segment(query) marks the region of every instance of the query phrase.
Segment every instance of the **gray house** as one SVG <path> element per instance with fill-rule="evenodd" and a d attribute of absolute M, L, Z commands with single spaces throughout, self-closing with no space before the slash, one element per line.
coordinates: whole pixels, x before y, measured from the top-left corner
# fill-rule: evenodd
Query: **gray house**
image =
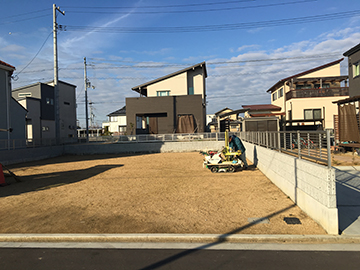
<path fill-rule="evenodd" d="M 54 91 L 53 81 L 46 83 L 37 83 L 12 90 L 12 96 L 22 104 L 29 112 L 27 118 L 27 138 L 36 140 L 47 139 L 52 139 L 56 138 L 55 123 L 55 114 Z M 77 138 L 76 111 L 76 103 L 75 92 L 76 86 L 65 82 L 59 81 L 58 85 L 59 89 L 59 107 L 60 129 L 60 137 L 62 140 L 70 138 Z"/>
<path fill-rule="evenodd" d="M 16 100 L 11 97 L 11 77 L 15 69 L 16 68 L 0 60 L 0 141 L 5 140 L 13 140 L 20 139 L 24 140 L 26 138 L 25 131 L 26 128 L 25 119 L 27 112 L 27 110 L 19 104 Z M 5 143 L 1 143 L 1 147 L 4 147 Z"/>

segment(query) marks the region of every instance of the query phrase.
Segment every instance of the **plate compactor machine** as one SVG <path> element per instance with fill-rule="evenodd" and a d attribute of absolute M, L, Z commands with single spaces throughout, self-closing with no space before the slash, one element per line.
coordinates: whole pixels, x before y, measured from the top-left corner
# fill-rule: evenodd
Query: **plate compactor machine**
<path fill-rule="evenodd" d="M 242 168 L 243 164 L 239 157 L 241 154 L 241 150 L 234 152 L 229 146 L 229 136 L 227 130 L 225 133 L 225 147 L 220 151 L 207 151 L 206 153 L 202 153 L 204 156 L 204 166 L 211 170 L 211 172 L 215 173 L 222 172 L 234 172 Z"/>

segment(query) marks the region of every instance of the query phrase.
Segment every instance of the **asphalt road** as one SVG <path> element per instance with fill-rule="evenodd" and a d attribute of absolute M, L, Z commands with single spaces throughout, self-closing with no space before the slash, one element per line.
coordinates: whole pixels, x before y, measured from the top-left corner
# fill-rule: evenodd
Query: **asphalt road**
<path fill-rule="evenodd" d="M 359 269 L 360 265 L 360 251 L 288 251 L 266 250 L 222 250 L 190 249 L 122 249 L 66 248 L 0 248 L 0 269 L 4 270 L 11 269 L 22 269 L 33 270 L 50 269 L 54 270 L 75 269 L 158 269 L 265 269 L 269 270 L 274 269 L 280 270 L 309 269 L 324 269 L 328 270 L 337 269 Z"/>

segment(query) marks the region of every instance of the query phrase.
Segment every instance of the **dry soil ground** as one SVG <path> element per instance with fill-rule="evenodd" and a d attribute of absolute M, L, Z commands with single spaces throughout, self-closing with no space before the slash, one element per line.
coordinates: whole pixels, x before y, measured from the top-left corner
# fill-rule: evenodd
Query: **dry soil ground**
<path fill-rule="evenodd" d="M 0 188 L 0 233 L 166 233 L 263 234 L 325 234 L 324 230 L 303 212 L 256 168 L 250 170 L 231 173 L 212 173 L 202 166 L 203 157 L 198 153 L 170 153 L 124 156 L 105 155 L 87 156 L 66 156 L 40 161 L 9 166 L 23 180 L 18 184 L 10 178 L 5 178 L 12 184 Z M 297 217 L 302 224 L 290 225 L 284 221 L 284 217 Z M 264 218 L 269 218 L 269 223 L 256 224 L 249 222 L 249 218 Z"/>

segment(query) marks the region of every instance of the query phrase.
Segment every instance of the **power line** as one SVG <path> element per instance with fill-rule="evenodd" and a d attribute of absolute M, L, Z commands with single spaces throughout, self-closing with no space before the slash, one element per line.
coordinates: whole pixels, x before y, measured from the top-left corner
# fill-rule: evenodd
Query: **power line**
<path fill-rule="evenodd" d="M 138 14 L 157 14 L 182 13 L 213 12 L 225 11 L 229 10 L 242 9 L 263 8 L 268 7 L 281 6 L 295 4 L 311 2 L 318 1 L 316 0 L 303 0 L 299 1 L 268 4 L 267 4 L 252 6 L 230 7 L 219 8 L 205 9 L 196 9 L 180 10 L 158 11 L 131 11 L 131 15 Z M 85 13 L 108 14 L 126 14 L 130 12 L 128 11 L 115 11 L 113 10 L 117 8 L 112 7 L 108 7 L 109 11 L 88 11 L 84 10 L 84 7 L 81 11 L 77 11 L 69 12 L 74 13 Z M 132 9 L 137 8 L 135 9 L 142 8 L 143 7 L 132 7 Z"/>
<path fill-rule="evenodd" d="M 150 8 L 148 9 L 155 8 L 163 8 L 180 7 L 197 6 L 216 5 L 230 4 L 234 3 L 245 2 L 252 2 L 256 0 L 236 0 L 238 1 L 234 1 L 214 2 L 204 3 L 190 4 L 186 4 L 166 5 L 160 5 L 144 6 L 140 6 L 136 8 L 145 8 L 143 9 Z M 110 9 L 119 8 L 125 8 L 129 9 L 134 8 L 134 6 L 130 7 L 124 6 L 121 6 L 117 7 L 87 7 L 85 8 L 94 9 L 103 9 L 112 8 Z M 79 7 L 65 6 L 64 8 L 70 9 L 73 8 L 82 9 L 85 7 Z"/>
<path fill-rule="evenodd" d="M 311 16 L 299 17 L 284 19 L 263 21 L 244 23 L 226 24 L 214 25 L 192 26 L 164 27 L 100 27 L 80 26 L 60 25 L 59 29 L 63 31 L 90 31 L 95 32 L 118 33 L 170 33 L 193 32 L 223 31 L 228 30 L 237 30 L 255 28 L 271 27 L 288 25 L 308 23 L 338 19 L 347 18 L 351 16 L 360 16 L 360 9 L 351 11 L 332 13 Z"/>
<path fill-rule="evenodd" d="M 52 32 L 50 32 L 50 33 L 45 40 L 38 51 L 29 63 L 19 72 L 15 74 L 15 78 L 17 76 L 25 70 L 33 61 L 38 55 L 44 46 L 50 36 L 51 36 Z"/>
<path fill-rule="evenodd" d="M 121 69 L 125 68 L 129 69 L 144 68 L 158 68 L 182 66 L 191 66 L 196 64 L 194 63 L 159 63 L 139 61 L 114 60 L 110 60 L 101 58 L 90 58 L 88 59 L 93 60 L 92 65 L 105 64 L 104 62 L 123 63 L 138 64 L 142 63 L 142 65 L 126 65 L 118 66 L 114 65 L 106 66 L 91 66 L 91 69 Z M 331 58 L 338 55 L 343 52 L 338 51 L 336 52 L 320 54 L 289 57 L 270 58 L 256 59 L 240 60 L 232 61 L 222 61 L 206 62 L 206 66 L 216 65 L 239 64 L 249 63 L 264 62 L 280 61 L 291 60 L 305 60 Z M 36 73 L 49 71 L 54 69 L 48 68 L 46 69 L 42 69 L 26 71 L 21 73 Z M 83 67 L 74 67 L 70 68 L 59 68 L 60 71 L 79 70 L 83 70 Z M 233 66 L 236 67 L 242 67 L 240 66 Z"/>

